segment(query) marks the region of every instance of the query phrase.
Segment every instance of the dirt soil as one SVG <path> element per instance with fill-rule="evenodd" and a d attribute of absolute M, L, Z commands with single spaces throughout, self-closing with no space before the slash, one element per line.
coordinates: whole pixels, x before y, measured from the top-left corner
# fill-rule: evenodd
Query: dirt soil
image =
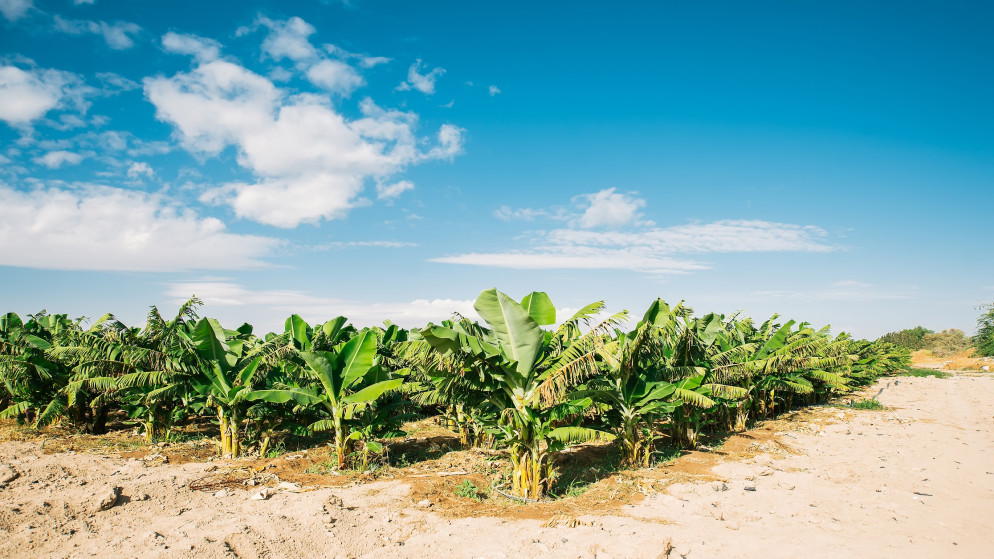
<path fill-rule="evenodd" d="M 605 473 L 582 494 L 549 503 L 520 505 L 493 494 L 479 501 L 455 495 L 455 488 L 466 480 L 485 491 L 500 466 L 500 457 L 483 452 L 443 452 L 450 441 L 443 435 L 419 441 L 439 451 L 404 468 L 387 468 L 378 476 L 328 475 L 328 457 L 315 450 L 271 460 L 197 461 L 202 444 L 95 451 L 78 442 L 25 440 L 0 442 L 0 557 L 434 557 L 498 558 L 745 557 L 989 557 L 994 540 L 990 525 L 994 511 L 994 376 L 956 375 L 950 378 L 890 378 L 866 391 L 886 406 L 881 412 L 825 407 L 801 411 L 733 438 L 711 452 L 690 452 L 665 466 L 643 471 Z M 560 467 L 574 473 L 604 458 L 605 446 L 589 446 L 567 455 Z M 267 499 L 252 499 L 265 490 Z"/>

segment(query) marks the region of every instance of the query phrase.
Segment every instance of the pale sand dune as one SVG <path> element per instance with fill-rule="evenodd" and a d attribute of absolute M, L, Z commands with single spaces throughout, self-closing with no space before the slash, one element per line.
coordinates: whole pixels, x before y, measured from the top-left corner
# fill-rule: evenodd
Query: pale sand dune
<path fill-rule="evenodd" d="M 20 474 L 0 490 L 0 557 L 488 557 L 665 557 L 670 542 L 669 557 L 993 557 L 994 545 L 994 377 L 958 376 L 947 379 L 923 378 L 884 379 L 870 392 L 891 409 L 884 411 L 817 410 L 779 436 L 798 453 L 779 460 L 765 453 L 744 462 L 724 462 L 712 471 L 726 481 L 675 485 L 606 516 L 580 516 L 581 526 L 542 527 L 542 521 L 483 518 L 450 519 L 416 506 L 402 482 L 380 482 L 350 488 L 322 489 L 302 493 L 278 492 L 267 501 L 254 501 L 242 490 L 224 498 L 184 487 L 204 475 L 205 464 L 149 466 L 139 461 L 79 454 L 45 455 L 37 443 L 0 443 L 0 480 Z M 123 488 L 118 505 L 104 512 L 93 512 L 112 485 Z"/>

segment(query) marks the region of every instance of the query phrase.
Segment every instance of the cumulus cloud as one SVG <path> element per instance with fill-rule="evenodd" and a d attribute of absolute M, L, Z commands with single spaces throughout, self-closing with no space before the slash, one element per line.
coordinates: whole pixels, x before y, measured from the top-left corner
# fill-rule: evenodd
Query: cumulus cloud
<path fill-rule="evenodd" d="M 84 185 L 73 188 L 48 187 L 26 192 L 18 191 L 0 182 L 0 265 L 47 269 L 78 270 L 165 271 L 207 269 L 246 269 L 266 266 L 262 258 L 273 252 L 281 243 L 275 238 L 229 233 L 222 222 L 214 218 L 199 216 L 193 211 L 176 207 L 158 195 L 97 185 Z"/>
<path fill-rule="evenodd" d="M 325 59 L 315 63 L 306 70 L 306 75 L 312 83 L 330 92 L 336 93 L 347 96 L 366 82 L 353 67 L 341 61 L 329 59 Z"/>
<path fill-rule="evenodd" d="M 401 83 L 396 90 L 405 91 L 415 89 L 427 95 L 431 95 L 435 93 L 435 84 L 437 79 L 446 72 L 444 68 L 435 68 L 424 74 L 420 73 L 425 64 L 419 59 L 409 68 L 407 81 Z"/>
<path fill-rule="evenodd" d="M 25 15 L 33 6 L 33 0 L 0 0 L 0 13 L 9 21 L 16 21 Z"/>
<path fill-rule="evenodd" d="M 627 225 L 635 221 L 638 217 L 638 210 L 645 206 L 645 201 L 630 195 L 615 192 L 615 188 L 609 188 L 596 193 L 581 196 L 587 203 L 587 207 L 579 219 L 580 226 L 590 228 L 602 226 L 617 227 Z"/>
<path fill-rule="evenodd" d="M 162 46 L 168 52 L 193 56 L 199 62 L 209 62 L 218 58 L 220 54 L 220 44 L 216 41 L 190 34 L 180 34 L 172 32 L 168 32 L 162 38 Z"/>
<path fill-rule="evenodd" d="M 42 156 L 33 159 L 34 162 L 49 168 L 58 168 L 64 165 L 75 165 L 80 163 L 85 158 L 82 154 L 61 150 L 57 150 L 46 153 Z"/>
<path fill-rule="evenodd" d="M 136 24 L 128 22 L 120 22 L 109 23 L 102 21 L 74 20 L 68 20 L 56 15 L 54 19 L 54 26 L 57 31 L 73 35 L 90 34 L 100 35 L 111 49 L 118 50 L 125 50 L 134 46 L 134 37 L 141 32 L 142 28 Z"/>
<path fill-rule="evenodd" d="M 0 119 L 12 125 L 19 126 L 26 125 L 42 117 L 51 110 L 68 105 L 74 106 L 77 110 L 85 111 L 87 107 L 85 96 L 89 90 L 75 74 L 52 69 L 34 69 L 24 70 L 15 66 L 0 66 Z"/>
<path fill-rule="evenodd" d="M 450 317 L 455 313 L 478 320 L 472 300 L 446 299 L 416 299 L 408 301 L 382 302 L 370 302 L 338 299 L 318 296 L 302 291 L 250 289 L 240 284 L 228 281 L 208 281 L 174 282 L 168 286 L 167 295 L 180 302 L 195 294 L 209 306 L 232 307 L 260 307 L 270 310 L 273 317 L 268 328 L 282 330 L 282 319 L 290 314 L 297 313 L 310 323 L 322 322 L 339 315 L 348 317 L 352 323 L 360 327 L 379 325 L 388 319 L 405 328 L 422 327 L 429 322 L 437 323 Z"/>
<path fill-rule="evenodd" d="M 489 95 L 492 96 L 496 96 L 496 95 L 501 93 L 501 90 L 495 85 L 490 85 L 488 89 Z"/>
<path fill-rule="evenodd" d="M 270 80 L 228 60 L 213 60 L 171 77 L 155 77 L 144 80 L 146 97 L 155 105 L 157 118 L 172 124 L 183 147 L 195 153 L 214 156 L 230 145 L 237 148 L 239 164 L 255 174 L 255 182 L 232 182 L 206 192 L 203 201 L 230 204 L 238 216 L 283 228 L 341 217 L 351 208 L 364 202 L 359 196 L 367 181 L 381 182 L 408 166 L 429 159 L 451 158 L 462 150 L 462 129 L 452 125 L 442 125 L 433 144 L 424 149 L 422 139 L 416 135 L 417 114 L 381 108 L 368 98 L 360 102 L 361 117 L 349 120 L 333 108 L 326 98 L 314 95 L 292 95 L 276 86 Z M 277 41 L 268 49 L 296 56 L 303 53 L 290 39 Z M 307 37 L 307 28 L 290 26 L 298 36 Z"/>
<path fill-rule="evenodd" d="M 318 50 L 310 43 L 309 36 L 316 32 L 314 27 L 299 17 L 292 17 L 287 20 L 281 21 L 260 17 L 258 22 L 270 30 L 262 44 L 262 52 L 275 60 L 289 59 L 298 62 L 309 60 L 318 57 Z"/>
<path fill-rule="evenodd" d="M 148 163 L 144 162 L 133 162 L 128 168 L 126 172 L 127 177 L 136 180 L 144 176 L 150 178 L 154 176 L 154 171 Z"/>

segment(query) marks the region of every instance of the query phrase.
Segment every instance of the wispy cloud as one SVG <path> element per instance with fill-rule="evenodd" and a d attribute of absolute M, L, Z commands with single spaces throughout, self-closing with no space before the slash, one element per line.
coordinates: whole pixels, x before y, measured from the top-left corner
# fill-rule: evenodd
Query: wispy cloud
<path fill-rule="evenodd" d="M 334 249 L 363 248 L 367 247 L 374 248 L 406 248 L 419 246 L 417 243 L 410 242 L 379 240 L 372 240 L 370 241 L 340 241 L 322 244 L 315 248 L 320 250 L 325 249 Z"/>
<path fill-rule="evenodd" d="M 816 286 L 803 291 L 787 290 L 769 290 L 755 291 L 751 295 L 757 298 L 765 300 L 777 300 L 781 299 L 807 301 L 865 302 L 893 300 L 907 300 L 916 298 L 917 288 L 905 286 L 890 286 L 886 288 L 882 288 L 869 283 L 851 279 L 832 282 L 826 285 Z"/>
<path fill-rule="evenodd" d="M 134 46 L 134 37 L 140 33 L 143 28 L 133 23 L 120 21 L 112 23 L 101 21 L 75 20 L 68 20 L 56 15 L 54 19 L 54 26 L 57 31 L 73 35 L 90 34 L 100 35 L 111 49 L 118 50 L 125 50 Z"/>
<path fill-rule="evenodd" d="M 413 89 L 421 92 L 427 95 L 431 95 L 435 93 L 435 88 L 436 80 L 445 73 L 445 69 L 437 67 L 423 74 L 420 72 L 424 66 L 423 61 L 419 59 L 409 68 L 407 81 L 401 83 L 396 90 L 405 91 Z"/>
<path fill-rule="evenodd" d="M 390 184 L 377 184 L 377 194 L 379 199 L 390 199 L 395 198 L 404 192 L 412 189 L 416 186 L 410 181 L 405 180 Z"/>
<path fill-rule="evenodd" d="M 46 153 L 42 156 L 35 158 L 34 162 L 49 168 L 59 168 L 65 165 L 75 165 L 81 163 L 84 158 L 83 154 L 71 152 L 63 150 L 57 150 Z"/>
<path fill-rule="evenodd" d="M 311 323 L 322 322 L 339 315 L 348 317 L 352 323 L 360 327 L 378 325 L 389 320 L 403 327 L 421 327 L 430 322 L 438 322 L 450 318 L 454 312 L 472 318 L 478 318 L 471 300 L 445 299 L 417 299 L 408 301 L 372 302 L 340 299 L 316 296 L 304 291 L 251 289 L 237 283 L 225 281 L 190 281 L 169 284 L 166 294 L 180 304 L 193 294 L 202 299 L 207 306 L 228 307 L 255 306 L 270 310 L 270 315 L 285 317 L 295 312 Z M 278 324 L 276 317 L 270 323 Z"/>
<path fill-rule="evenodd" d="M 573 198 L 574 207 L 545 209 L 500 207 L 493 213 L 497 218 L 505 220 L 518 219 L 532 221 L 538 219 L 565 222 L 568 226 L 546 231 L 534 232 L 531 246 L 503 252 L 477 252 L 432 258 L 433 262 L 519 269 L 617 269 L 659 274 L 682 274 L 711 267 L 709 263 L 686 257 L 691 254 L 762 252 L 826 252 L 834 249 L 823 241 L 828 234 L 819 227 L 762 221 L 726 220 L 703 224 L 690 224 L 662 228 L 643 218 L 640 210 L 646 206 L 645 201 L 631 193 L 618 193 L 613 188 Z"/>
<path fill-rule="evenodd" d="M 651 223 L 642 221 L 640 211 L 646 204 L 645 200 L 638 197 L 637 193 L 618 193 L 615 188 L 608 188 L 591 194 L 582 194 L 572 198 L 570 207 L 556 206 L 549 208 L 512 208 L 508 206 L 501 206 L 493 212 L 493 216 L 505 221 L 516 220 L 533 221 L 538 219 L 570 222 L 571 226 L 586 228 L 596 228 L 600 227 L 617 228 L 632 225 L 651 225 Z"/>
<path fill-rule="evenodd" d="M 503 92 L 495 85 L 490 85 L 488 89 L 489 94 L 492 98 L 493 97 Z"/>

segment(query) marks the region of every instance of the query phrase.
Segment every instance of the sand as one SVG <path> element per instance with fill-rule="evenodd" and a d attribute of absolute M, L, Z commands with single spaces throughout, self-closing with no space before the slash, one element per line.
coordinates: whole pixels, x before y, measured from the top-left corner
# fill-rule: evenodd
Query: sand
<path fill-rule="evenodd" d="M 427 507 L 408 481 L 381 481 L 349 487 L 278 489 L 267 500 L 252 500 L 253 490 L 231 489 L 218 493 L 191 490 L 216 464 L 178 464 L 77 453 L 45 454 L 39 442 L 0 442 L 0 557 L 464 557 L 468 558 L 681 557 L 992 557 L 994 546 L 994 377 L 958 375 L 946 379 L 916 378 L 884 379 L 868 392 L 889 408 L 871 412 L 822 407 L 765 425 L 777 444 L 756 436 L 757 451 L 744 460 L 717 459 L 700 481 L 642 488 L 647 495 L 637 502 L 587 515 L 524 519 L 512 516 L 459 518 L 439 502 Z M 116 503 L 110 492 L 121 488 Z"/>

